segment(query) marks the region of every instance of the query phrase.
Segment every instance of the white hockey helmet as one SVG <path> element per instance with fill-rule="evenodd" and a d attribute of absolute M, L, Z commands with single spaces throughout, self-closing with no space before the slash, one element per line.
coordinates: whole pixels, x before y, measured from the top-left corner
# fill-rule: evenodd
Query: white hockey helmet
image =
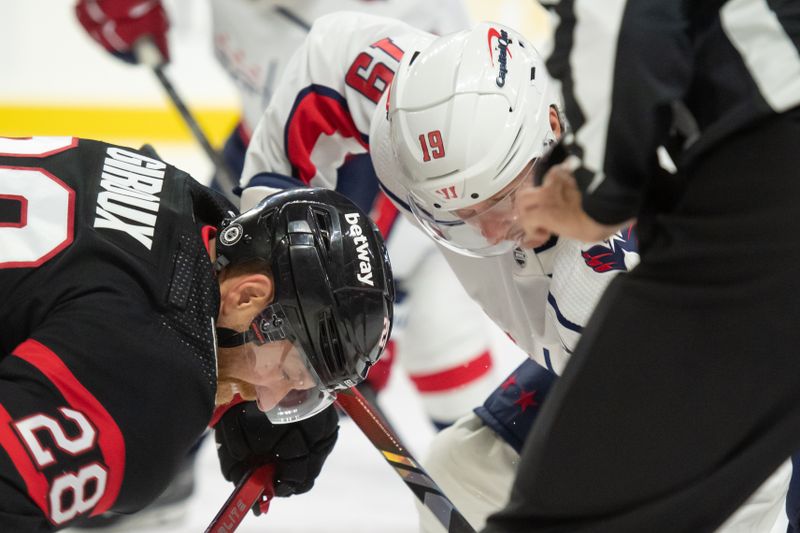
<path fill-rule="evenodd" d="M 488 235 L 476 218 L 491 206 L 494 214 L 504 210 L 506 220 L 512 212 L 512 197 L 522 172 L 532 175 L 530 163 L 543 154 L 556 139 L 549 121 L 549 107 L 558 104 L 557 93 L 538 52 L 520 33 L 499 24 L 484 22 L 474 28 L 435 39 L 428 47 L 406 51 L 390 88 L 386 110 L 394 173 L 407 192 L 410 208 L 423 227 L 435 240 L 460 253 L 479 256 L 496 255 L 510 250 L 522 230 L 506 231 L 501 237 Z"/>

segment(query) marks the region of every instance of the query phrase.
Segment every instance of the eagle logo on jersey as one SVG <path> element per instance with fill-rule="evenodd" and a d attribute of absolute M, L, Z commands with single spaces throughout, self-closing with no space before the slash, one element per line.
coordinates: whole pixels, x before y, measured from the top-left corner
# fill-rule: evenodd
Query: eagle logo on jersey
<path fill-rule="evenodd" d="M 638 246 L 635 231 L 633 226 L 632 226 L 619 231 L 601 244 L 594 245 L 581 253 L 586 264 L 596 272 L 601 273 L 612 271 L 626 271 L 630 268 L 628 264 L 635 259 L 628 256 L 636 256 L 638 259 Z"/>

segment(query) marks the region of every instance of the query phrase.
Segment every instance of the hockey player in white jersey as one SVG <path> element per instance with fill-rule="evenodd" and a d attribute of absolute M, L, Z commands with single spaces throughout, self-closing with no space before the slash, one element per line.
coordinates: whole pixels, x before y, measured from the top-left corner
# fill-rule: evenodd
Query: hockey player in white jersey
<path fill-rule="evenodd" d="M 370 373 L 369 385 L 378 391 L 385 385 L 395 352 L 420 395 L 424 409 L 437 429 L 445 427 L 480 403 L 496 384 L 498 378 L 493 371 L 491 324 L 451 275 L 446 274 L 447 267 L 433 245 L 406 222 L 400 220 L 394 207 L 377 189 L 377 183 L 372 176 L 368 185 L 361 182 L 362 168 L 371 173 L 371 166 L 363 149 L 355 147 L 338 170 L 343 175 L 336 188 L 372 214 L 392 243 L 390 252 L 398 285 L 397 319 L 392 341 L 382 360 Z M 245 152 L 254 128 L 271 98 L 276 84 L 295 50 L 301 46 L 313 21 L 320 16 L 337 10 L 348 9 L 395 17 L 436 33 L 447 33 L 470 26 L 469 17 L 461 0 L 441 0 L 434 2 L 389 0 L 378 2 L 359 0 L 315 0 L 293 1 L 265 0 L 211 0 L 214 48 L 216 57 L 234 81 L 242 98 L 242 118 L 224 146 L 223 157 L 235 176 L 241 173 Z M 165 57 L 169 57 L 168 41 L 165 36 L 168 26 L 167 14 L 160 2 L 133 0 L 80 0 L 76 6 L 79 19 L 93 37 L 110 50 L 130 60 L 132 44 L 143 35 L 150 35 Z M 307 151 L 317 150 L 326 139 L 303 139 Z M 312 175 L 292 173 L 306 184 L 318 184 Z M 252 191 L 242 200 L 242 205 L 255 205 Z M 269 190 L 283 189 L 297 184 L 278 183 Z M 430 298 L 431 287 L 438 287 L 440 298 Z M 454 319 L 452 309 L 458 309 L 458 320 Z"/>
<path fill-rule="evenodd" d="M 614 274 L 632 268 L 638 260 L 633 231 L 627 228 L 605 242 L 587 243 L 555 238 L 534 250 L 526 245 L 512 209 L 516 190 L 531 185 L 537 163 L 562 131 L 557 97 L 539 56 L 523 36 L 501 25 L 484 23 L 471 30 L 439 38 L 395 21 L 351 13 L 326 16 L 316 22 L 303 46 L 293 55 L 285 74 L 255 132 L 245 162 L 242 199 L 245 206 L 271 191 L 271 172 L 290 174 L 315 185 L 338 187 L 337 167 L 351 154 L 369 151 L 383 192 L 409 218 L 439 244 L 458 279 L 495 322 L 533 359 L 523 364 L 478 410 L 437 435 L 425 467 L 476 529 L 482 527 L 488 514 L 501 508 L 506 501 L 520 447 L 550 386 L 564 367 L 601 292 Z M 725 531 L 753 531 L 753 524 L 772 524 L 779 512 L 789 473 L 784 468 L 726 526 Z M 437 531 L 434 521 L 422 514 L 423 531 Z"/>

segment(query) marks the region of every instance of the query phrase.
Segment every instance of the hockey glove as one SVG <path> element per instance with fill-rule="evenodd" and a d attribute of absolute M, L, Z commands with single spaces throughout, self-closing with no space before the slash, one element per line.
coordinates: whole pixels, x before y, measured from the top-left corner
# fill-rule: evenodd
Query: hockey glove
<path fill-rule="evenodd" d="M 150 37 L 158 48 L 165 62 L 169 60 L 169 53 L 166 34 L 169 27 L 169 22 L 160 0 L 79 0 L 75 7 L 77 18 L 92 38 L 114 55 L 130 63 L 137 63 L 133 47 L 140 38 Z"/>
<path fill-rule="evenodd" d="M 276 468 L 274 483 L 275 496 L 285 497 L 306 492 L 312 488 L 325 460 L 333 448 L 338 436 L 338 415 L 333 405 L 309 419 L 289 424 L 272 424 L 263 412 L 258 410 L 256 403 L 251 401 L 233 406 L 224 413 L 215 427 L 215 435 L 222 474 L 227 480 L 237 484 L 252 467 L 272 462 Z"/>

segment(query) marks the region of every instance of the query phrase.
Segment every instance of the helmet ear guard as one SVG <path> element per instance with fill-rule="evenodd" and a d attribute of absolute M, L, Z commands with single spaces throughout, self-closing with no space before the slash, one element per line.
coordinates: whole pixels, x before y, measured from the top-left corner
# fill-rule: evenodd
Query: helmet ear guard
<path fill-rule="evenodd" d="M 376 362 L 384 348 L 391 329 L 393 314 L 394 285 L 384 242 L 373 221 L 350 200 L 334 191 L 322 189 L 303 188 L 281 192 L 266 198 L 252 209 L 229 221 L 218 232 L 216 269 L 220 270 L 252 260 L 263 260 L 270 266 L 275 288 L 273 301 L 256 321 L 260 320 L 272 330 L 275 316 L 279 315 L 287 334 L 306 356 L 323 393 L 330 398 L 335 390 L 354 386 L 366 377 L 369 367 Z"/>

